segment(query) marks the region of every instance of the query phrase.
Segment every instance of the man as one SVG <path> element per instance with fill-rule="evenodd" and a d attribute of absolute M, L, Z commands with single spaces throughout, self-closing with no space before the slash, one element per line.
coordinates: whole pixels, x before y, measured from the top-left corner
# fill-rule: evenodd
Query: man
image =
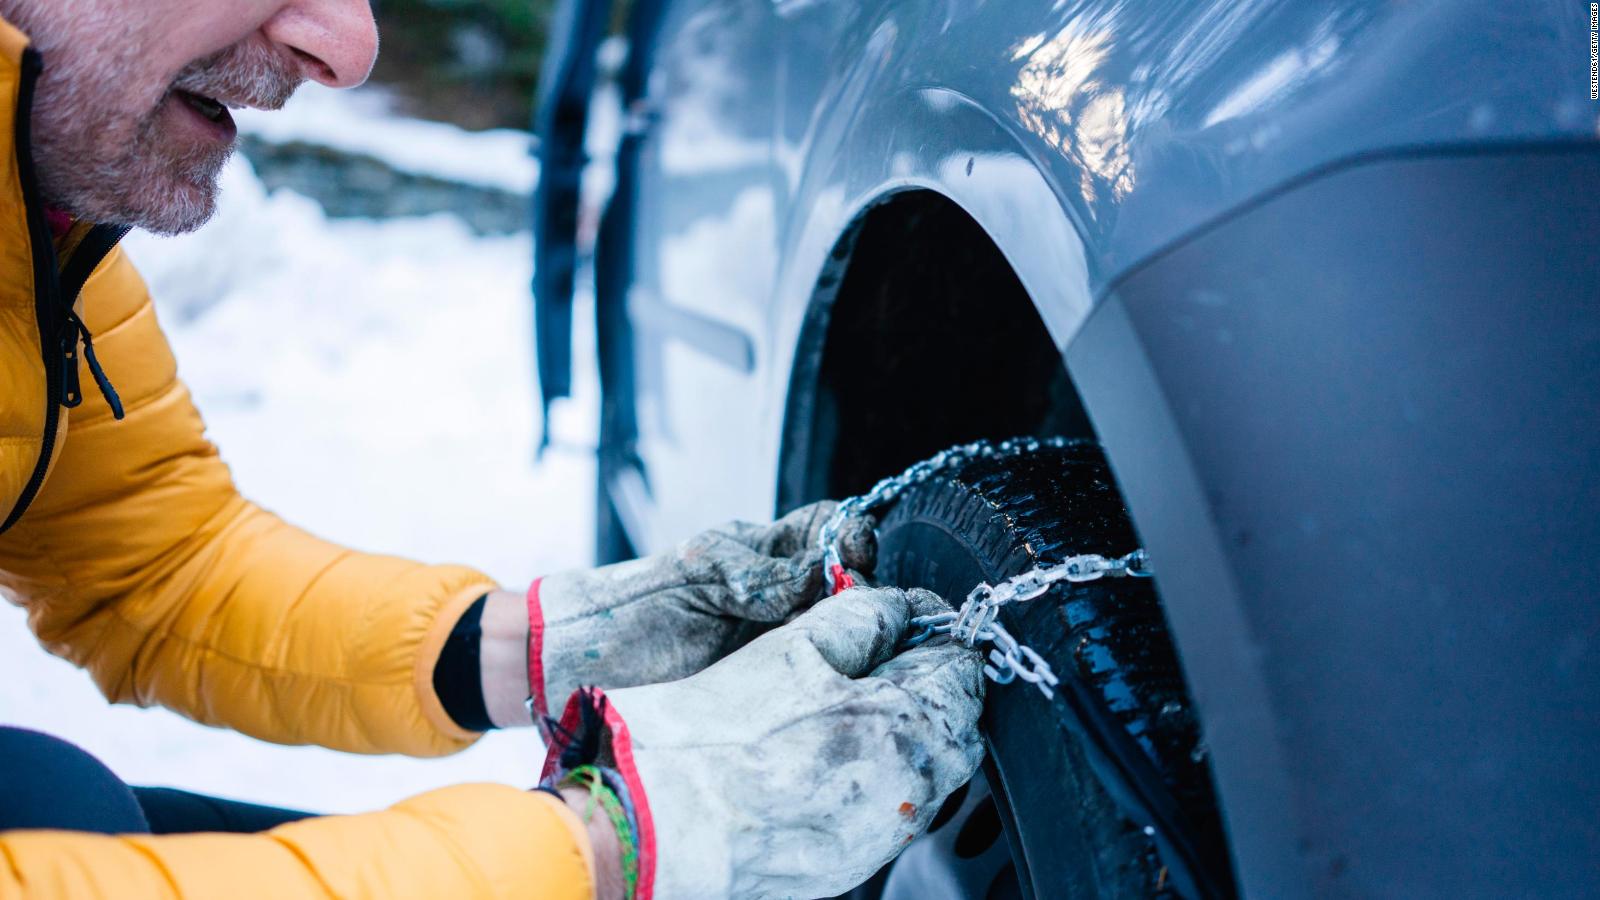
<path fill-rule="evenodd" d="M 180 381 L 139 276 L 115 246 L 129 224 L 171 234 L 199 227 L 215 206 L 217 176 L 236 139 L 229 107 L 278 108 L 304 79 L 347 88 L 365 80 L 378 43 L 367 0 L 0 0 L 0 372 L 0 579 L 46 647 L 86 668 L 111 701 L 161 705 L 269 740 L 370 753 L 447 754 L 491 728 L 533 725 L 535 713 L 559 713 L 542 776 L 544 791 L 471 784 L 430 792 L 368 816 L 314 817 L 174 793 L 130 789 L 80 750 L 32 731 L 0 730 L 0 896 L 692 897 L 829 895 L 862 880 L 925 827 L 944 797 L 972 774 L 979 760 L 980 661 L 972 651 L 948 644 L 895 653 L 910 618 L 942 602 L 923 592 L 859 588 L 822 600 L 816 532 L 831 506 L 806 508 L 771 526 L 730 525 L 656 559 L 546 578 L 525 593 L 504 591 L 473 570 L 359 554 L 312 538 L 238 497 Z M 845 540 L 847 562 L 866 571 L 874 557 L 870 531 L 857 522 Z"/>

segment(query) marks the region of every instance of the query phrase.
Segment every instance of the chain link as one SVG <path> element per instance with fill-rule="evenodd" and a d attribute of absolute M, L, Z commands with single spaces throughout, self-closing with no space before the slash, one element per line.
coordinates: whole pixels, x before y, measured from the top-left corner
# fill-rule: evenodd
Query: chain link
<path fill-rule="evenodd" d="M 1030 648 L 1017 642 L 998 620 L 999 610 L 1009 604 L 1029 601 L 1047 593 L 1059 582 L 1082 583 L 1106 577 L 1149 577 L 1148 557 L 1142 548 L 1118 558 L 1110 558 L 1097 554 L 1080 554 L 1053 565 L 1041 565 L 994 585 L 983 583 L 975 586 L 956 610 L 913 618 L 911 624 L 922 630 L 907 640 L 910 645 L 920 644 L 937 635 L 946 635 L 971 647 L 983 642 L 995 644 L 989 655 L 990 665 L 985 666 L 985 674 L 997 683 L 1006 684 L 1018 678 L 1037 686 L 1046 697 L 1051 697 L 1058 680 L 1048 663 Z"/>
<path fill-rule="evenodd" d="M 820 531 L 818 541 L 824 553 L 824 572 L 830 594 L 838 591 L 837 577 L 844 571 L 838 539 L 843 523 L 852 517 L 860 516 L 893 503 L 907 488 L 922 483 L 946 470 L 957 468 L 976 459 L 1004 459 L 1032 453 L 1044 448 L 1062 448 L 1074 442 L 1062 437 L 1045 438 L 1017 437 L 996 444 L 988 441 L 978 441 L 945 449 L 931 457 L 916 463 L 900 474 L 882 479 L 868 493 L 846 499 L 840 503 L 835 513 Z"/>
<path fill-rule="evenodd" d="M 992 644 L 984 674 L 1001 685 L 1020 679 L 1038 687 L 1048 699 L 1060 681 L 1047 662 L 1034 651 L 1016 640 L 998 620 L 999 610 L 1009 604 L 1030 601 L 1050 591 L 1057 583 L 1083 583 L 1107 577 L 1151 577 L 1147 555 L 1142 548 L 1115 559 L 1097 554 L 1078 554 L 1055 564 L 1038 566 L 995 585 L 984 583 L 975 586 L 956 610 L 911 619 L 921 630 L 907 641 L 914 646 L 941 634 L 975 648 L 979 642 Z M 838 538 L 843 522 L 893 503 L 907 489 L 942 472 L 978 459 L 1003 459 L 1069 445 L 1070 441 L 1060 437 L 1044 439 L 1025 437 L 994 443 L 979 441 L 946 449 L 894 476 L 881 480 L 868 493 L 844 500 L 818 534 L 824 555 L 824 570 L 830 593 L 837 592 L 844 571 Z"/>

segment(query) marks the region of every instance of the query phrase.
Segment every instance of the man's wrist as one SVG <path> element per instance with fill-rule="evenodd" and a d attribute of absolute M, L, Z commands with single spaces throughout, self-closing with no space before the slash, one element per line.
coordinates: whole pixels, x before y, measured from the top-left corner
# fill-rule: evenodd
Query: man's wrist
<path fill-rule="evenodd" d="M 562 798 L 584 824 L 587 831 L 594 867 L 595 900 L 622 900 L 625 896 L 625 882 L 622 872 L 621 849 L 619 839 L 612 822 L 595 801 L 588 789 L 576 785 L 559 788 Z"/>
<path fill-rule="evenodd" d="M 526 704 L 529 696 L 528 675 L 528 645 L 529 625 L 526 599 L 521 593 L 501 590 L 488 594 L 481 618 L 480 668 L 484 701 L 490 720 L 499 728 L 525 727 L 535 724 Z"/>

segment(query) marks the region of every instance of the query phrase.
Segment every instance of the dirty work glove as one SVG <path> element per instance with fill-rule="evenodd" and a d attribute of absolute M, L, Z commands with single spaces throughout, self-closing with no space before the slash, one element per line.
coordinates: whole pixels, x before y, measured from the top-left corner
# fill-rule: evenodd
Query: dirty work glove
<path fill-rule="evenodd" d="M 744 643 L 760 629 L 778 623 L 820 599 L 824 591 L 821 554 L 816 537 L 838 504 L 827 501 L 800 508 L 770 526 L 737 522 L 696 536 L 669 553 L 590 570 L 543 577 L 528 591 L 530 703 L 537 718 L 547 715 L 547 697 L 562 702 L 581 684 L 612 688 L 671 681 L 696 673 Z M 876 547 L 870 520 L 854 518 L 841 532 L 844 563 L 849 567 L 869 573 L 875 563 Z"/>
<path fill-rule="evenodd" d="M 984 753 L 977 729 L 983 686 L 979 653 L 958 643 L 925 644 L 894 655 L 912 616 L 948 609 L 931 592 L 857 587 L 830 598 L 695 676 L 677 682 L 605 692 L 585 689 L 571 698 L 546 762 L 545 777 L 554 782 L 575 766 L 593 763 L 615 774 L 631 809 L 637 846 L 637 898 L 704 900 L 728 897 L 820 897 L 836 895 L 864 881 L 924 830 L 945 798 L 973 775 Z"/>

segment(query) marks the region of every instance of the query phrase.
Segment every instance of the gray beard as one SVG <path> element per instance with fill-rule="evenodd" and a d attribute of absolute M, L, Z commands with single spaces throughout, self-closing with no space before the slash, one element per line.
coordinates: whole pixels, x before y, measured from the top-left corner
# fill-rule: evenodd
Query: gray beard
<path fill-rule="evenodd" d="M 215 213 L 221 172 L 235 147 L 200 144 L 176 147 L 163 137 L 163 115 L 173 86 L 207 96 L 223 94 L 249 100 L 253 106 L 280 108 L 300 82 L 299 73 L 282 57 L 252 45 L 239 45 L 187 67 L 170 82 L 154 86 L 130 85 L 128 73 L 138 73 L 147 53 L 122 20 L 131 13 L 67 0 L 42 0 L 62 4 L 50 13 L 29 12 L 40 3 L 0 0 L 0 12 L 30 35 L 44 57 L 45 69 L 38 83 L 32 118 L 32 150 L 44 203 L 85 221 L 138 226 L 159 234 L 179 234 L 200 228 Z M 72 35 L 52 33 L 70 20 Z"/>
<path fill-rule="evenodd" d="M 159 234 L 180 234 L 198 229 L 215 214 L 220 173 L 233 151 L 232 146 L 177 154 L 162 146 L 156 117 L 160 109 L 129 127 L 124 126 L 95 130 L 84 128 L 72 116 L 60 117 L 71 121 L 48 122 L 46 115 L 36 114 L 34 146 L 42 193 L 47 203 L 81 220 L 137 226 Z"/>
<path fill-rule="evenodd" d="M 174 159 L 158 145 L 160 98 L 128 96 L 126 73 L 135 72 L 143 49 L 103 6 L 62 0 L 56 10 L 45 12 L 38 3 L 6 0 L 4 13 L 29 36 L 45 61 L 33 102 L 31 149 L 44 203 L 86 221 L 135 225 L 166 234 L 193 230 L 208 220 L 215 208 L 217 179 L 228 153 L 209 154 L 210 158 Z M 129 116 L 129 110 L 147 110 L 142 117 Z M 62 33 L 70 19 L 74 35 Z"/>

